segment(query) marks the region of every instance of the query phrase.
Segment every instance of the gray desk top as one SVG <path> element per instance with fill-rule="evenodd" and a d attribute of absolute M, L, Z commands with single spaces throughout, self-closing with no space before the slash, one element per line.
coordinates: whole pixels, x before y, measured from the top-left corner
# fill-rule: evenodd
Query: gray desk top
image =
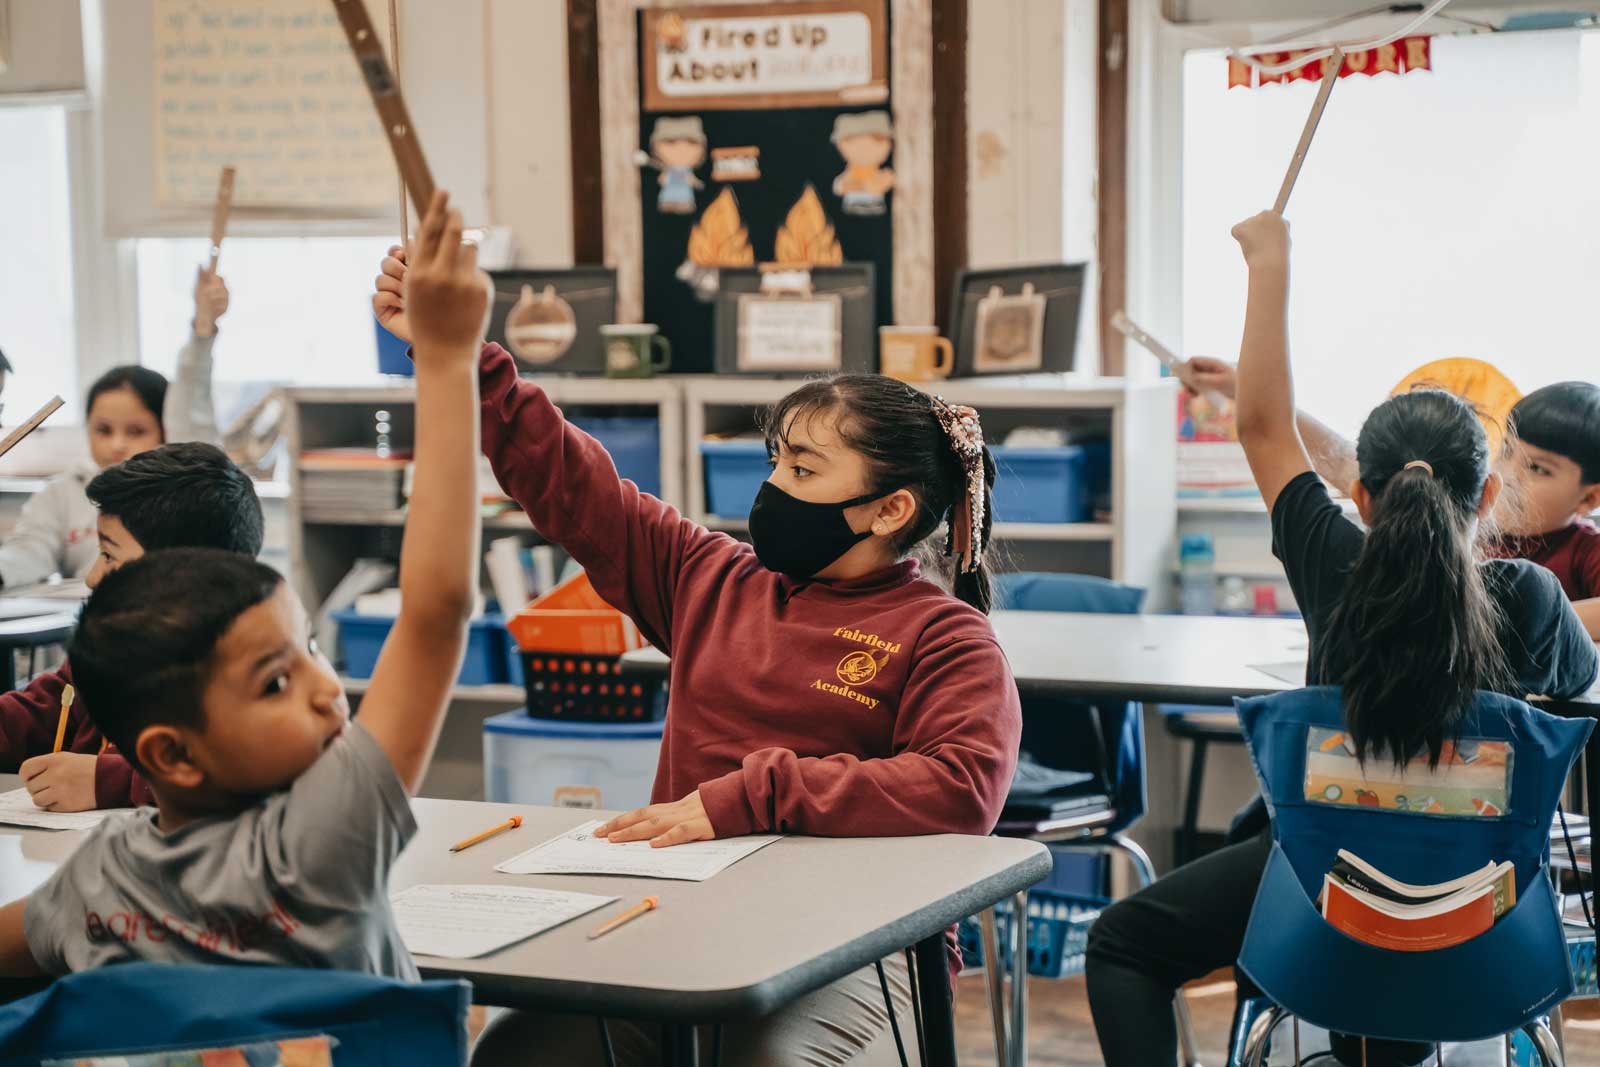
<path fill-rule="evenodd" d="M 620 902 L 485 958 L 459 961 L 420 959 L 425 976 L 467 978 L 481 1003 L 685 1021 L 705 1021 L 764 1014 L 802 994 L 914 943 L 1044 877 L 1051 865 L 1044 846 L 1020 840 L 957 836 L 886 839 L 784 838 L 703 883 L 578 876 L 507 876 L 493 871 L 494 865 L 597 814 L 575 810 L 418 799 L 413 806 L 421 829 L 392 874 L 392 891 L 418 884 L 512 884 L 621 896 Z M 0 827 L 0 903 L 15 899 L 36 887 L 75 846 L 81 834 Z M 585 938 L 590 929 L 651 893 L 661 898 L 660 909 L 593 943 Z M 524 827 L 453 855 L 447 846 L 513 814 L 524 816 Z M 0 789 L 15 787 L 15 778 L 0 775 Z"/>

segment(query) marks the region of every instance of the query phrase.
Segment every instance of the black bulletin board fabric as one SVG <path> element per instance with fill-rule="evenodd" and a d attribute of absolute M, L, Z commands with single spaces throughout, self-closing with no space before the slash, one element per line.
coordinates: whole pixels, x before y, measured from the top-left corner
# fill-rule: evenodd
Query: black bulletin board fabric
<path fill-rule="evenodd" d="M 713 302 L 702 302 L 677 274 L 684 261 L 693 224 L 725 187 L 733 190 L 756 264 L 774 261 L 777 232 L 810 183 L 835 231 L 845 262 L 872 262 L 876 281 L 876 325 L 893 324 L 893 217 L 897 192 L 887 194 L 887 212 L 876 216 L 846 215 L 832 185 L 846 167 L 830 139 L 838 115 L 863 111 L 892 110 L 892 100 L 864 108 L 821 108 L 686 112 L 640 112 L 640 149 L 648 152 L 652 126 L 662 116 L 698 114 L 708 139 L 706 161 L 695 173 L 706 188 L 697 190 L 694 215 L 664 214 L 658 210 L 658 172 L 648 167 L 641 170 L 643 312 L 645 321 L 657 324 L 673 345 L 673 372 L 713 373 Z M 760 179 L 723 183 L 712 180 L 711 150 L 751 145 L 760 149 Z M 885 167 L 898 173 L 898 158 L 891 155 Z"/>

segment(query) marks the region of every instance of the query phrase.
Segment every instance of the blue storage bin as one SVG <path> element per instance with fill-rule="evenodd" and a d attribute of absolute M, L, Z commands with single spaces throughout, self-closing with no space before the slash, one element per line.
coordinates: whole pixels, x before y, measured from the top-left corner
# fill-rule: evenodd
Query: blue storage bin
<path fill-rule="evenodd" d="M 1024 942 L 1028 974 L 1049 979 L 1073 977 L 1083 973 L 1089 929 L 1109 902 L 1103 897 L 1060 893 L 1035 887 L 1028 893 L 1027 927 Z M 958 935 L 964 966 L 977 967 L 983 964 L 981 928 L 977 919 L 968 918 L 959 925 Z M 997 939 L 1009 966 L 1010 962 L 1008 950 L 1013 911 L 1009 904 L 1001 903 L 995 907 Z"/>
<path fill-rule="evenodd" d="M 661 466 L 659 418 L 651 416 L 586 417 L 574 416 L 567 421 L 597 440 L 609 453 L 620 477 L 634 482 L 642 492 L 659 498 L 661 494 Z"/>
<path fill-rule="evenodd" d="M 1084 451 L 1091 509 L 1109 511 L 1111 507 L 1111 450 L 1109 440 L 1081 441 L 1080 446 Z"/>
<path fill-rule="evenodd" d="M 465 656 L 456 684 L 470 686 L 507 683 L 508 677 L 505 619 L 501 615 L 487 614 L 471 622 Z M 341 654 L 344 664 L 344 673 L 353 678 L 370 679 L 383 645 L 394 622 L 393 617 L 361 615 L 348 610 L 334 613 L 334 621 L 339 625 Z"/>
<path fill-rule="evenodd" d="M 724 518 L 742 518 L 748 516 L 760 487 L 771 474 L 765 443 L 760 440 L 736 439 L 732 440 L 704 440 L 700 442 L 705 477 L 706 509 L 708 514 Z"/>
<path fill-rule="evenodd" d="M 1016 523 L 1074 523 L 1090 521 L 1092 515 L 1087 455 L 1083 446 L 1030 447 L 995 446 L 991 448 L 998 473 L 993 490 L 994 521 Z"/>
<path fill-rule="evenodd" d="M 413 377 L 415 372 L 414 366 L 407 354 L 410 344 L 391 333 L 374 317 L 374 326 L 377 344 L 378 369 L 381 374 Z"/>

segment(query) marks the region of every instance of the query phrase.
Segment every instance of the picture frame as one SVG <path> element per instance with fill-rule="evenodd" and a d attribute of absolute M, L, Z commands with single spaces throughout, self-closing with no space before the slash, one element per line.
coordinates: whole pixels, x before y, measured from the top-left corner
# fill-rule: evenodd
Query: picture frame
<path fill-rule="evenodd" d="M 951 301 L 950 337 L 954 347 L 954 377 L 964 377 L 1070 371 L 1074 366 L 1087 270 L 1085 263 L 1055 263 L 958 272 Z"/>
<path fill-rule="evenodd" d="M 606 371 L 606 358 L 599 327 L 617 322 L 617 277 L 615 269 L 596 265 L 570 268 L 517 268 L 489 271 L 496 292 L 486 339 L 507 348 L 522 373 L 547 373 L 603 376 Z"/>
<path fill-rule="evenodd" d="M 723 268 L 714 310 L 714 365 L 717 375 L 796 377 L 833 373 L 872 373 L 876 365 L 875 279 L 872 263 L 847 263 L 784 273 L 786 285 L 776 290 L 762 280 L 775 272 L 758 268 Z M 792 284 L 794 275 L 802 276 L 802 285 Z"/>

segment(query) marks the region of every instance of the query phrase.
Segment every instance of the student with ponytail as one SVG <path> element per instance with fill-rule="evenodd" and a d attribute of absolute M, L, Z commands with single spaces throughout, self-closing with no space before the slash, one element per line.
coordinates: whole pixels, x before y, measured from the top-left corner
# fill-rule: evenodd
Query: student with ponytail
<path fill-rule="evenodd" d="M 1345 517 L 1315 472 L 1297 426 L 1287 338 L 1289 231 L 1282 217 L 1269 211 L 1234 227 L 1249 269 L 1247 309 L 1238 375 L 1237 421 L 1240 440 L 1272 519 L 1273 544 L 1306 621 L 1310 643 L 1307 683 L 1341 685 L 1347 726 L 1360 759 L 1400 764 L 1421 755 L 1435 762 L 1479 689 L 1567 698 L 1586 692 L 1600 668 L 1594 648 L 1552 573 L 1524 560 L 1483 560 L 1484 523 L 1500 491 L 1481 424 L 1468 404 L 1443 391 L 1421 390 L 1390 398 L 1370 414 L 1357 438 L 1355 480 L 1349 488 L 1367 532 Z M 1087 990 L 1107 1067 L 1174 1063 L 1177 1049 L 1170 1002 L 1182 983 L 1235 964 L 1270 844 L 1270 828 L 1260 801 L 1236 823 L 1228 846 L 1181 868 L 1106 910 L 1090 932 Z M 1367 1042 L 1368 1065 L 1420 1064 L 1433 1047 Z M 1334 1040 L 1339 1061 L 1358 1063 L 1342 1038 Z M 1239 973 L 1241 997 L 1252 990 Z"/>
<path fill-rule="evenodd" d="M 772 407 L 763 426 L 773 474 L 761 488 L 750 516 L 751 546 L 703 528 L 619 477 L 602 446 L 569 424 L 537 384 L 520 380 L 510 355 L 490 343 L 479 364 L 484 449 L 504 489 L 525 508 L 537 529 L 583 564 L 600 595 L 631 617 L 653 644 L 671 654 L 671 696 L 651 806 L 614 819 L 598 832 L 614 841 L 648 840 L 657 847 L 764 832 L 850 837 L 991 832 L 1016 769 L 1021 721 L 1018 691 L 986 617 L 991 595 L 986 566 L 994 469 L 976 414 L 886 377 L 849 375 L 806 383 Z M 725 1064 L 899 1063 L 878 971 L 868 967 L 764 1019 L 724 1027 Z M 496 1018 L 478 1044 L 473 1063 L 605 1063 L 596 1021 L 508 1012 Z M 606 1029 L 620 1065 L 658 1060 L 658 1028 L 608 1019 Z M 402 258 L 392 251 L 379 278 L 375 310 L 391 332 L 406 337 Z M 904 1038 L 915 1046 L 904 960 L 898 953 L 882 962 Z M 941 526 L 949 589 L 926 576 L 918 559 Z M 949 957 L 952 977 L 961 965 L 952 930 Z"/>

